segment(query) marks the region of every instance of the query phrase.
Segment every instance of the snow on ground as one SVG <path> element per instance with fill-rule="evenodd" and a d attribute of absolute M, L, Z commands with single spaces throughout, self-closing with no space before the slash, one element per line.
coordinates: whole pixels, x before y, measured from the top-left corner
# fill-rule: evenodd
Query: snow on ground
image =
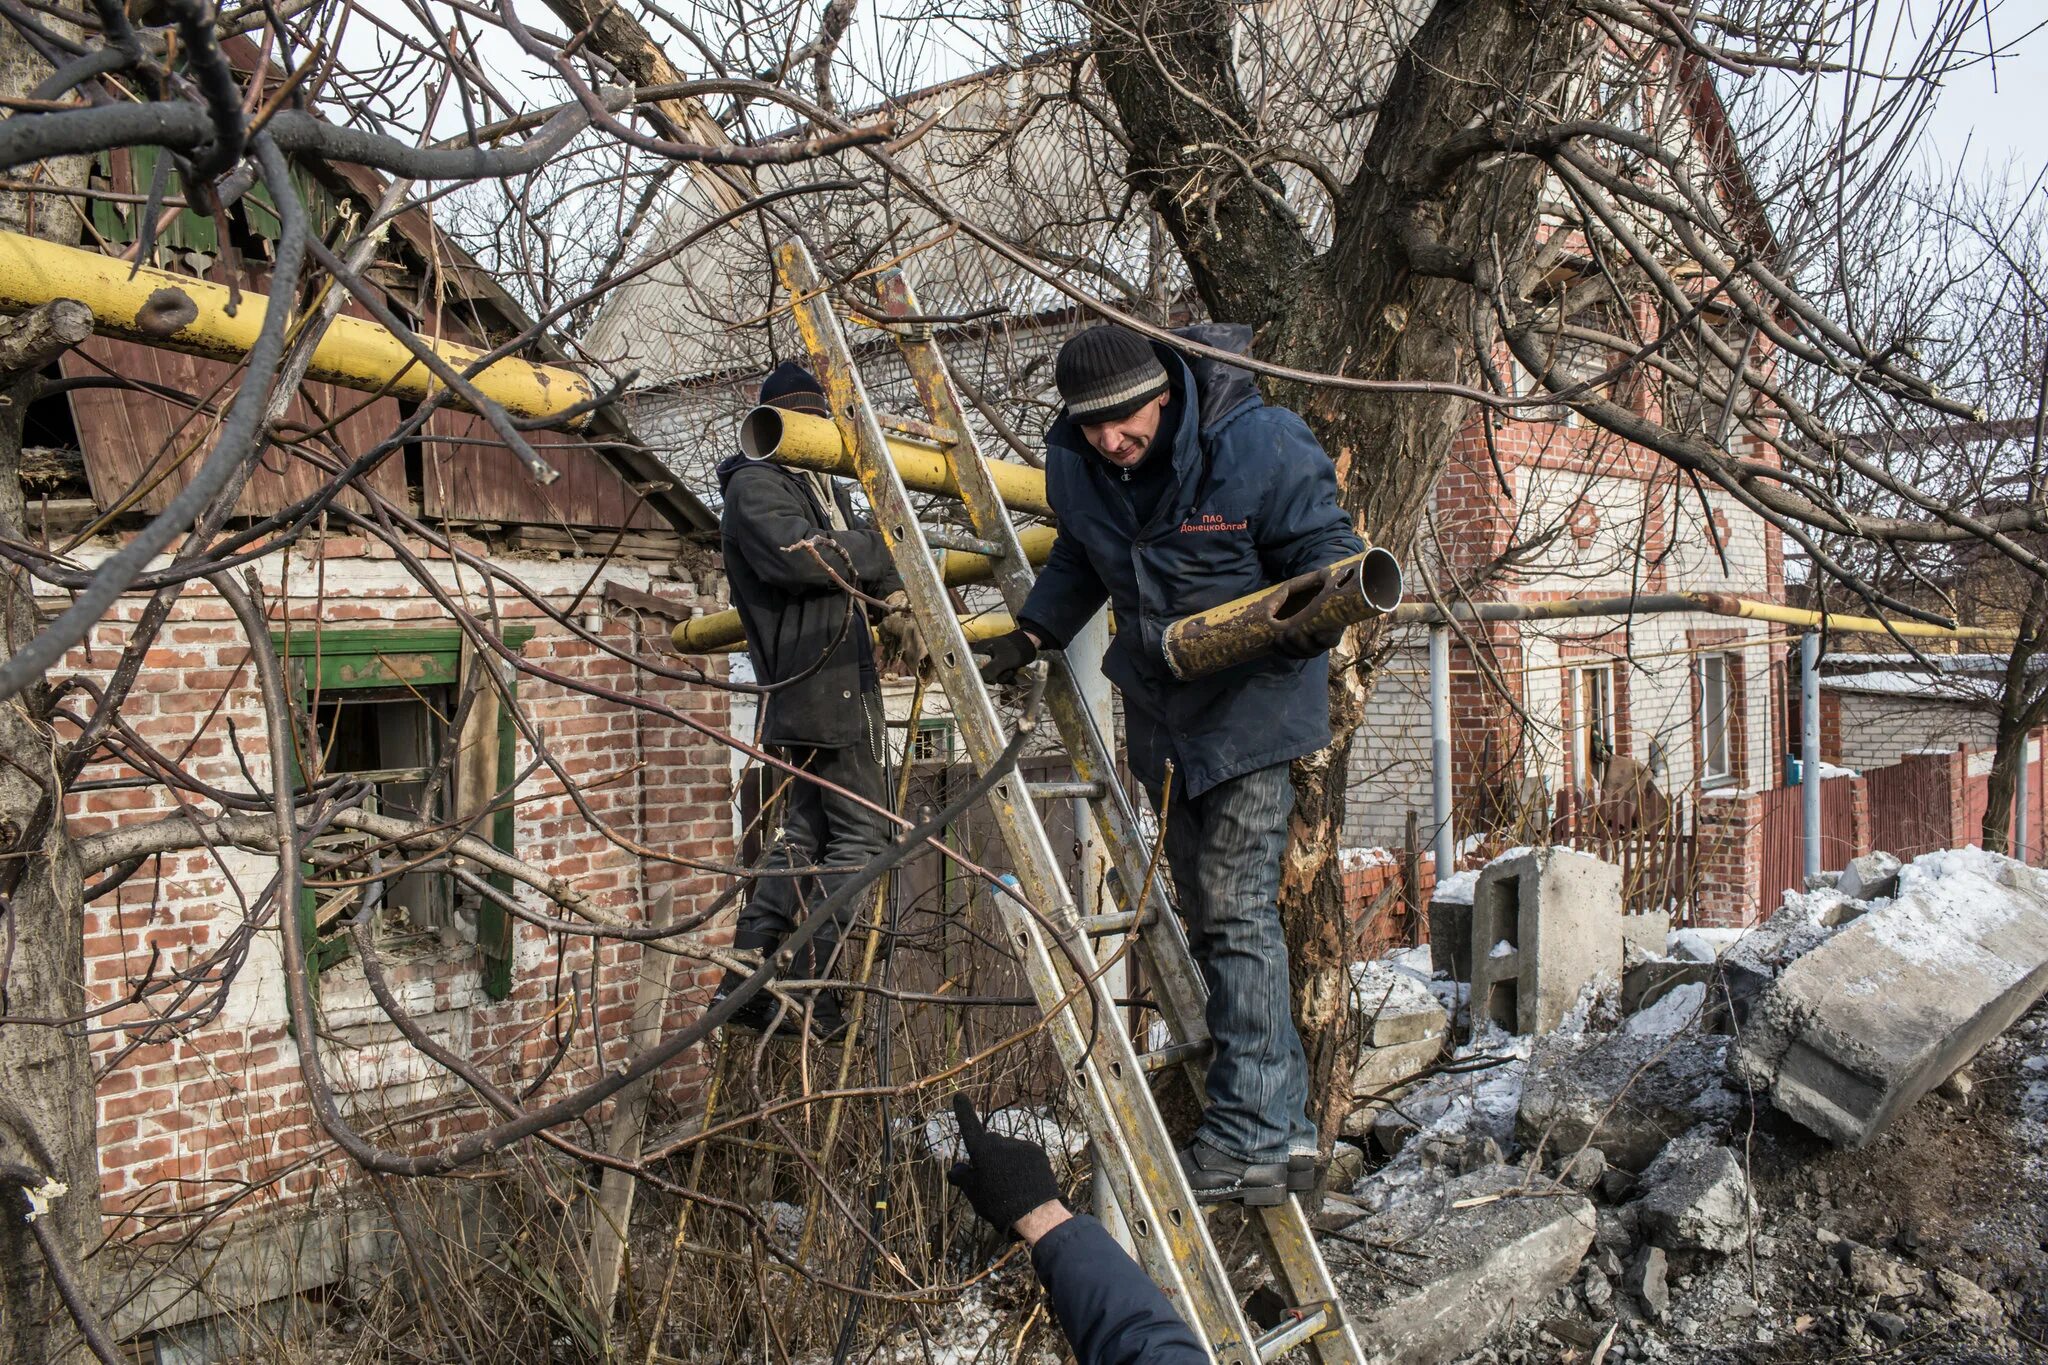
<path fill-rule="evenodd" d="M 1637 1036 L 1668 1037 L 1679 1033 L 1692 1025 L 1703 1009 L 1707 995 L 1706 983 L 1694 982 L 1675 987 L 1650 1006 L 1628 1017 L 1625 1022 L 1627 1033 Z"/>

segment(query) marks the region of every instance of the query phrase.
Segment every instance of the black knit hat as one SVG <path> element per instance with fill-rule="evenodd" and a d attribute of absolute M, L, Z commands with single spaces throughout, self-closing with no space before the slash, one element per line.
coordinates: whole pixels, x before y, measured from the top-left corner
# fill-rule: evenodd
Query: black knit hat
<path fill-rule="evenodd" d="M 760 404 L 820 415 L 830 415 L 822 386 L 810 370 L 794 361 L 785 361 L 774 368 L 762 382 L 758 400 Z"/>
<path fill-rule="evenodd" d="M 1059 351 L 1055 368 L 1056 383 L 1070 418 L 1081 425 L 1120 420 L 1169 389 L 1169 377 L 1151 343 L 1131 329 L 1109 324 L 1093 327 L 1069 339 Z"/>

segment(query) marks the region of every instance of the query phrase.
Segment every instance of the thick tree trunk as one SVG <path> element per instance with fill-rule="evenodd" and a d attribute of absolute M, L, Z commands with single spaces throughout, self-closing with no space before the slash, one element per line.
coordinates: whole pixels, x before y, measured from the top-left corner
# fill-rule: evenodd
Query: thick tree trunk
<path fill-rule="evenodd" d="M 1130 142 L 1133 175 L 1171 231 L 1212 317 L 1259 327 L 1256 355 L 1293 366 L 1368 378 L 1471 383 L 1494 332 L 1486 297 L 1498 280 L 1517 281 L 1537 243 L 1542 163 L 1517 156 L 1442 166 L 1434 158 L 1455 132 L 1487 122 L 1565 116 L 1597 49 L 1597 36 L 1565 7 L 1520 0 L 1441 0 L 1408 43 L 1384 94 L 1361 168 L 1341 199 L 1332 246 L 1314 254 L 1296 223 L 1273 205 L 1278 183 L 1231 175 L 1227 158 L 1206 164 L 1190 150 L 1240 141 L 1233 129 L 1254 123 L 1230 67 L 1232 8 L 1209 0 L 1111 0 L 1096 24 L 1099 67 Z M 1348 965 L 1357 948 L 1345 915 L 1337 859 L 1345 816 L 1348 749 L 1365 710 L 1377 631 L 1367 627 L 1332 656 L 1332 745 L 1295 766 L 1297 800 L 1282 888 L 1303 1041 L 1311 1057 L 1314 1114 L 1329 1144 L 1347 1112 L 1358 1040 L 1349 1016 Z M 1336 463 L 1343 502 L 1369 540 L 1412 562 L 1422 516 L 1471 405 L 1453 396 L 1369 393 L 1282 384 L 1266 396 L 1303 414 Z"/>
<path fill-rule="evenodd" d="M 85 1008 L 82 881 L 66 829 L 56 771 L 57 744 L 40 687 L 0 704 L 0 895 L 7 954 L 0 968 L 0 1015 L 19 1020 L 77 1020 Z M 81 1024 L 0 1023 L 0 1095 L 11 1103 L 0 1130 L 0 1160 L 31 1165 L 66 1187 L 38 1217 L 81 1273 L 100 1228 L 92 1067 Z M 87 1358 L 23 1217 L 20 1198 L 10 1194 L 0 1204 L 0 1355 L 20 1365 L 49 1365 Z M 0 326 L 0 513 L 14 529 L 24 522 L 25 502 L 19 476 L 22 424 L 42 381 L 36 372 L 87 331 L 82 308 L 59 304 Z M 77 201 L 0 194 L 0 227 L 69 243 L 80 235 Z M 0 576 L 0 647 L 12 652 L 39 624 L 30 589 L 17 570 Z M 23 96 L 49 72 L 49 66 L 25 45 L 12 25 L 0 25 L 0 91 Z M 46 178 L 63 185 L 83 185 L 87 166 L 83 157 L 45 163 Z M 47 1151 L 48 1162 L 29 1151 L 37 1143 Z M 35 1130 L 27 1139 L 14 1128 L 24 1123 Z"/>

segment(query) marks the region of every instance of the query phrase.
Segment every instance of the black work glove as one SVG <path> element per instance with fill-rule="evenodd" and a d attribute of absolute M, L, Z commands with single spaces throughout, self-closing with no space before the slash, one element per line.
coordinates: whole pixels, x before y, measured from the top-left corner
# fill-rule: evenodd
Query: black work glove
<path fill-rule="evenodd" d="M 1312 659 L 1328 652 L 1340 642 L 1343 630 L 1342 626 L 1320 631 L 1297 628 L 1286 630 L 1276 639 L 1273 648 L 1275 653 L 1283 657 L 1296 660 Z"/>
<path fill-rule="evenodd" d="M 978 1216 L 1004 1232 L 1014 1234 L 1014 1224 L 1033 1209 L 1062 1198 L 1043 1147 L 1025 1140 L 991 1134 L 965 1094 L 955 1094 L 953 1105 L 967 1159 L 952 1166 L 947 1179 L 965 1194 Z"/>
<path fill-rule="evenodd" d="M 1037 659 L 1038 647 L 1026 630 L 1019 628 L 1001 636 L 972 644 L 971 653 L 981 662 L 978 668 L 984 683 L 995 685 L 1007 684 L 1015 680 L 1017 673 Z"/>

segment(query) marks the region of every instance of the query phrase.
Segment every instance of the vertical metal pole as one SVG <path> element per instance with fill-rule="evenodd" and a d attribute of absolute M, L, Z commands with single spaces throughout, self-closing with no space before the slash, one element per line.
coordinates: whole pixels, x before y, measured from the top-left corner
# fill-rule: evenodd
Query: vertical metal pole
<path fill-rule="evenodd" d="M 1431 738 L 1433 844 L 1436 882 L 1440 884 L 1455 871 L 1455 845 L 1452 824 L 1452 784 L 1449 699 L 1450 693 L 1449 633 L 1447 625 L 1437 625 L 1430 628 L 1429 641 L 1430 730 Z"/>
<path fill-rule="evenodd" d="M 1107 610 L 1098 614 L 1068 642 L 1065 652 L 1069 673 L 1084 709 L 1091 715 L 1101 735 L 1112 736 L 1113 716 L 1109 685 L 1101 667 L 1109 641 Z M 1071 805 L 1079 852 L 1077 895 L 1083 915 L 1113 911 L 1103 891 L 1111 855 L 1086 798 L 1075 798 Z M 1095 1214 L 1128 1251 L 1132 1248 L 1130 1234 L 1106 1174 L 1106 1162 L 1096 1160 L 1092 1194 Z M 1118 960 L 1104 973 L 1103 984 L 1111 998 L 1129 997 L 1128 960 Z M 1122 935 L 1098 939 L 1098 960 L 1112 959 L 1122 946 Z"/>
<path fill-rule="evenodd" d="M 2013 857 L 2022 864 L 2028 862 L 2029 785 L 2033 768 L 2032 757 L 2035 744 L 2034 734 L 2030 731 L 2023 735 L 2020 770 L 2016 794 L 2013 827 L 2008 843 Z"/>
<path fill-rule="evenodd" d="M 1801 799 L 1804 878 L 1810 886 L 1822 872 L 1821 839 L 1822 791 L 1820 745 L 1820 693 L 1819 680 L 1820 636 L 1818 632 L 1808 632 L 1801 639 Z"/>

